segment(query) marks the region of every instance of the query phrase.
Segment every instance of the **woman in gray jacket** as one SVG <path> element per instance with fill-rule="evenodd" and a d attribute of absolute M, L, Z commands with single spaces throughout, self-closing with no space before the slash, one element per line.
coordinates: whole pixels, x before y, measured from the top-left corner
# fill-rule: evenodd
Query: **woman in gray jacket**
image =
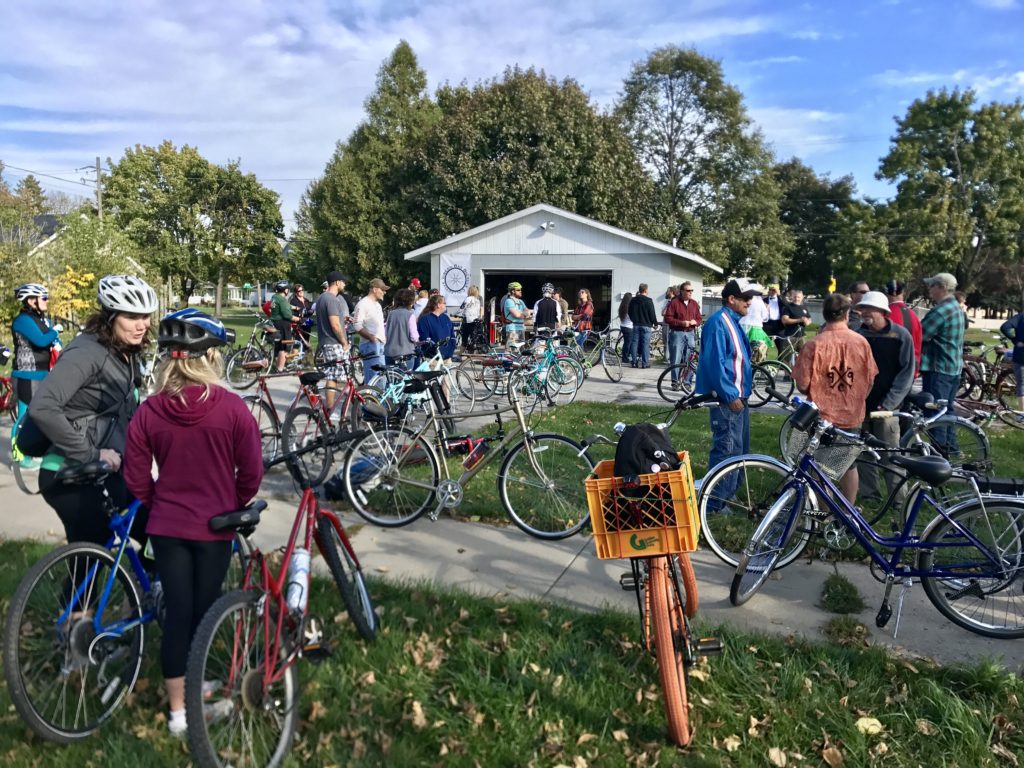
<path fill-rule="evenodd" d="M 106 490 L 120 508 L 127 504 L 128 496 L 120 469 L 129 421 L 138 407 L 141 378 L 140 354 L 150 342 L 151 314 L 157 310 L 157 298 L 153 289 L 141 279 L 125 275 L 108 275 L 99 281 L 98 292 L 99 310 L 86 321 L 85 330 L 64 349 L 56 364 L 35 395 L 27 413 L 52 444 L 42 460 L 39 483 L 44 500 L 59 514 L 69 542 L 84 541 L 104 545 L 111 534 L 102 504 L 102 488 L 89 485 L 65 485 L 52 483 L 55 473 L 68 462 L 81 463 L 103 460 L 115 470 L 105 482 Z M 139 512 L 134 528 L 144 532 L 145 515 Z"/>

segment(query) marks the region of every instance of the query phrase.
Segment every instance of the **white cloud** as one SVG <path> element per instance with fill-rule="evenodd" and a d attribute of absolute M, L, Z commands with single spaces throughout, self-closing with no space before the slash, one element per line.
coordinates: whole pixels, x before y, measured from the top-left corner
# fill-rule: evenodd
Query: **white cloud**
<path fill-rule="evenodd" d="M 784 56 L 778 56 L 768 57 L 742 62 L 744 65 L 753 67 L 760 66 L 783 64 L 800 63 L 807 61 L 806 57 L 795 55 L 788 55 Z"/>
<path fill-rule="evenodd" d="M 1019 4 L 1018 0 L 973 0 L 974 4 L 986 8 L 996 10 L 1010 10 L 1018 8 Z"/>
<path fill-rule="evenodd" d="M 971 88 L 980 98 L 991 98 L 1016 97 L 1024 94 L 1024 70 L 985 72 L 968 69 L 959 69 L 951 72 L 913 71 L 905 71 L 889 69 L 870 78 L 877 85 L 894 88 L 912 87 L 916 89 L 950 87 Z"/>
<path fill-rule="evenodd" d="M 755 107 L 748 110 L 751 118 L 761 129 L 766 139 L 774 148 L 779 159 L 797 155 L 805 159 L 830 153 L 848 140 L 840 132 L 848 118 L 841 113 L 809 109 L 774 107 Z"/>

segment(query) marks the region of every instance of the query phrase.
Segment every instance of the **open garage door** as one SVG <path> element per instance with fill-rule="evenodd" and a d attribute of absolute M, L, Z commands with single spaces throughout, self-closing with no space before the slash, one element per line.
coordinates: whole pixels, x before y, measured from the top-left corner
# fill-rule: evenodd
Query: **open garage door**
<path fill-rule="evenodd" d="M 507 284 L 512 281 L 519 281 L 523 286 L 523 299 L 530 308 L 541 298 L 541 287 L 547 281 L 562 289 L 562 295 L 569 304 L 571 310 L 576 307 L 578 291 L 584 288 L 591 292 L 595 306 L 594 329 L 603 329 L 608 325 L 613 313 L 618 308 L 612 306 L 612 271 L 543 273 L 526 271 L 488 270 L 484 272 L 484 302 L 488 320 L 490 322 L 491 300 L 498 301 L 507 291 Z"/>

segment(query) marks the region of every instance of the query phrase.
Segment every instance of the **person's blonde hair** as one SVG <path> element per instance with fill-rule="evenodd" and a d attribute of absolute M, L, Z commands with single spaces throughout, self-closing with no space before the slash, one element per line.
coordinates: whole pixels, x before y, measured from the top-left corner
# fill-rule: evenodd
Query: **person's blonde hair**
<path fill-rule="evenodd" d="M 470 296 L 480 296 L 480 291 L 477 285 L 471 285 L 468 290 L 467 295 Z"/>
<path fill-rule="evenodd" d="M 211 348 L 204 354 L 193 354 L 186 358 L 165 357 L 159 364 L 155 374 L 157 392 L 166 394 L 171 397 L 176 397 L 185 403 L 183 391 L 186 387 L 199 385 L 205 388 L 198 401 L 203 402 L 209 397 L 211 387 L 219 384 L 223 371 L 223 358 L 218 348 Z"/>

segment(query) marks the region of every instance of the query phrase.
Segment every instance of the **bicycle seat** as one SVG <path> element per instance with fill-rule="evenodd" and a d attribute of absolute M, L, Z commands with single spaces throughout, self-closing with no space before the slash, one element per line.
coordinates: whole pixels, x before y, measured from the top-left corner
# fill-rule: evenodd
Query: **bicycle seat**
<path fill-rule="evenodd" d="M 412 379 L 403 381 L 403 394 L 409 395 L 414 394 L 418 394 L 426 391 L 427 387 L 426 383 L 420 380 L 410 380 Z"/>
<path fill-rule="evenodd" d="M 301 374 L 299 378 L 302 385 L 307 386 L 313 386 L 327 377 L 324 373 L 317 371 L 309 371 Z"/>
<path fill-rule="evenodd" d="M 952 467 L 947 460 L 939 456 L 910 456 L 898 454 L 892 457 L 892 463 L 907 470 L 909 474 L 920 479 L 933 486 L 941 485 L 950 479 L 953 473 Z"/>
<path fill-rule="evenodd" d="M 73 466 L 63 466 L 56 474 L 53 481 L 65 484 L 80 484 L 102 480 L 112 472 L 112 467 L 106 462 L 99 460 Z"/>
<path fill-rule="evenodd" d="M 920 410 L 936 410 L 935 400 L 932 394 L 924 391 L 910 394 L 906 399 L 911 405 Z"/>
<path fill-rule="evenodd" d="M 420 382 L 428 382 L 444 376 L 446 372 L 439 370 L 431 370 L 429 371 L 415 371 L 410 374 L 413 379 Z"/>
<path fill-rule="evenodd" d="M 235 531 L 246 536 L 250 535 L 260 521 L 261 512 L 267 508 L 267 502 L 263 500 L 258 500 L 251 503 L 245 508 L 215 516 L 209 520 L 209 528 L 211 532 Z"/>
<path fill-rule="evenodd" d="M 365 401 L 362 407 L 363 415 L 368 418 L 378 421 L 384 421 L 389 418 L 391 414 L 386 407 L 378 403 L 370 401 Z"/>

